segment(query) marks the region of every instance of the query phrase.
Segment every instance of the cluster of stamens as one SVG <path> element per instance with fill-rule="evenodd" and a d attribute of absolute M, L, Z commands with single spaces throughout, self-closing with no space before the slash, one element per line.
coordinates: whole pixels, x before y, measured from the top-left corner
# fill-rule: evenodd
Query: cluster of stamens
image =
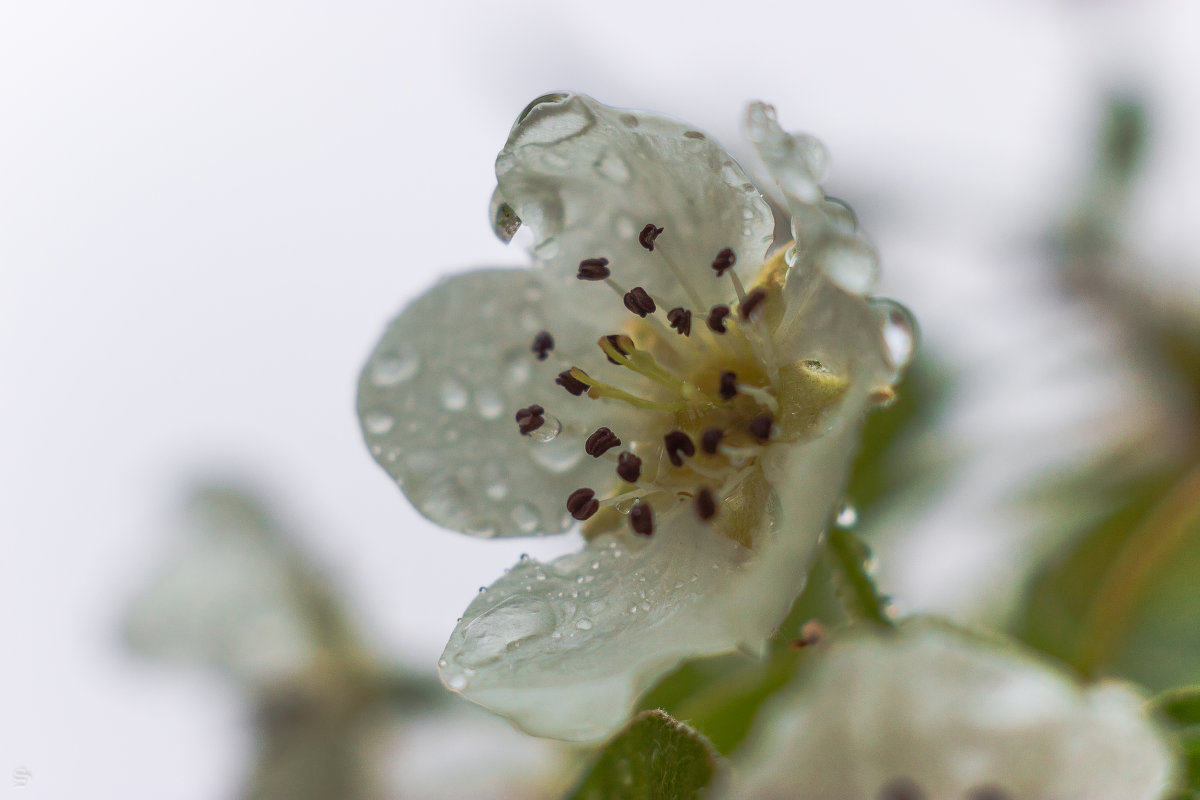
<path fill-rule="evenodd" d="M 736 254 L 728 246 L 717 253 L 710 265 L 716 277 L 731 280 L 736 310 L 723 303 L 705 308 L 696 289 L 658 240 L 665 228 L 648 223 L 637 236 L 645 251 L 663 259 L 694 307 L 666 306 L 640 285 L 627 290 L 616 282 L 608 258 L 597 256 L 581 260 L 576 276 L 582 281 L 605 282 L 618 294 L 625 309 L 636 317 L 623 332 L 604 335 L 596 342 L 609 363 L 642 378 L 640 393 L 597 378 L 574 366 L 559 373 L 554 381 L 572 396 L 612 400 L 650 412 L 660 418 L 662 436 L 649 439 L 644 432 L 628 442 L 604 425 L 587 434 L 584 450 L 591 458 L 613 460 L 619 485 L 615 493 L 602 499 L 590 486 L 577 489 L 566 500 L 566 509 L 576 520 L 589 521 L 606 511 L 603 529 L 624 514 L 633 533 L 648 537 L 654 533 L 656 514 L 689 502 L 696 517 L 703 522 L 719 521 L 723 498 L 738 487 L 757 462 L 758 452 L 772 438 L 778 373 L 766 324 L 759 312 L 770 296 L 762 287 L 746 292 L 735 270 Z M 535 404 L 519 411 L 516 418 L 521 434 L 528 434 L 545 423 L 544 408 Z M 550 332 L 541 330 L 530 345 L 537 360 L 545 360 L 555 345 Z M 705 321 L 694 337 L 692 321 L 694 313 Z"/>

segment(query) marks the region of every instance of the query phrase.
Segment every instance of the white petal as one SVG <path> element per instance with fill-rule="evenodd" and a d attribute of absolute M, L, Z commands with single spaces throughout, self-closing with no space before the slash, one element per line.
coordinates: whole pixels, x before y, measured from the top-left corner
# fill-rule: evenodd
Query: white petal
<path fill-rule="evenodd" d="M 781 189 L 792 219 L 795 248 L 789 263 L 806 271 L 823 271 L 836 284 L 848 292 L 863 294 L 869 292 L 879 275 L 879 257 L 873 245 L 858 229 L 855 215 L 843 202 L 827 197 L 821 185 L 827 165 L 826 151 L 819 141 L 806 134 L 791 135 L 781 130 L 773 107 L 760 103 L 750 105 L 747 116 L 748 132 L 768 170 Z"/>
<path fill-rule="evenodd" d="M 760 722 L 734 796 L 750 798 L 794 797 L 801 786 L 804 796 L 875 800 L 883 786 L 902 780 L 917 786 L 928 800 L 970 797 L 970 791 L 989 786 L 1016 800 L 1148 800 L 1162 796 L 1171 782 L 1171 754 L 1160 733 L 1145 716 L 1142 698 L 1124 686 L 1103 683 L 1084 690 L 1050 664 L 996 640 L 986 640 L 931 620 L 908 622 L 892 637 L 863 632 L 835 642 L 796 686 L 777 696 L 771 713 Z"/>
<path fill-rule="evenodd" d="M 534 261 L 547 269 L 549 282 L 574 283 L 579 261 L 594 257 L 608 257 L 614 278 L 627 289 L 640 284 L 665 307 L 684 306 L 695 309 L 697 296 L 703 308 L 729 301 L 732 294 L 728 278 L 718 278 L 710 266 L 718 253 L 727 246 L 735 250 L 743 280 L 752 279 L 772 238 L 773 223 L 770 209 L 741 169 L 723 149 L 704 134 L 680 122 L 656 114 L 612 109 L 582 95 L 549 95 L 535 101 L 521 114 L 496 162 L 498 182 L 497 203 L 506 201 L 535 233 Z M 665 229 L 650 253 L 637 242 L 639 233 L 648 222 Z M 685 293 L 667 263 L 671 261 L 694 290 Z"/>
<path fill-rule="evenodd" d="M 853 453 L 862 408 L 835 420 L 832 433 L 803 445 L 774 445 L 766 458 L 768 475 L 781 481 L 766 503 L 767 511 L 753 553 L 697 520 L 687 505 L 662 517 L 654 535 L 647 540 L 625 532 L 592 540 L 582 552 L 545 564 L 523 561 L 471 603 L 449 641 L 440 665 L 443 682 L 472 700 L 506 716 L 531 734 L 582 741 L 604 738 L 624 722 L 640 695 L 685 658 L 736 650 L 760 651 L 800 592 L 821 533 L 842 490 L 847 462 Z"/>
<path fill-rule="evenodd" d="M 447 278 L 418 299 L 393 321 L 363 369 L 359 384 L 358 411 L 368 447 L 378 463 L 393 477 L 420 512 L 441 525 L 480 536 L 515 536 L 560 533 L 572 522 L 565 509 L 567 495 L 600 474 L 611 484 L 612 464 L 585 457 L 583 441 L 594 429 L 598 405 L 584 397 L 573 397 L 555 383 L 556 375 L 574 363 L 587 365 L 600 358 L 595 336 L 568 321 L 571 312 L 546 300 L 537 275 L 527 270 L 481 270 Z M 536 403 L 546 409 L 547 425 L 530 436 L 522 436 L 514 419 L 517 410 Z M 538 362 L 530 348 L 535 335 L 548 329 L 557 343 L 547 360 Z M 619 430 L 619 411 L 604 410 L 604 422 Z M 561 433 L 547 441 L 547 436 L 561 424 Z"/>

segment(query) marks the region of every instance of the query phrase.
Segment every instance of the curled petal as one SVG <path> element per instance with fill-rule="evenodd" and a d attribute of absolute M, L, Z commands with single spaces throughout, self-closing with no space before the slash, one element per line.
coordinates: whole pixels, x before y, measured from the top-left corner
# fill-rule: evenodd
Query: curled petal
<path fill-rule="evenodd" d="M 585 457 L 583 441 L 596 409 L 586 398 L 572 397 L 554 383 L 558 373 L 572 365 L 571 355 L 585 349 L 578 363 L 600 358 L 593 342 L 545 298 L 537 276 L 526 270 L 482 270 L 447 278 L 417 300 L 392 322 L 362 371 L 359 383 L 358 411 L 366 443 L 378 464 L 397 482 L 421 514 L 444 526 L 480 536 L 510 536 L 560 533 L 572 523 L 564 505 L 568 494 L 601 473 L 607 478 L 612 466 Z M 535 404 L 543 408 L 544 423 L 523 436 L 513 414 Z M 541 360 L 532 346 L 541 331 L 553 333 L 554 345 Z"/>
<path fill-rule="evenodd" d="M 547 269 L 549 282 L 574 282 L 578 263 L 585 258 L 607 257 L 615 279 L 628 288 L 638 284 L 669 308 L 678 306 L 706 308 L 729 299 L 729 282 L 718 279 L 711 265 L 722 249 L 733 248 L 744 280 L 751 280 L 772 237 L 773 219 L 768 206 L 742 170 L 723 149 L 703 133 L 674 120 L 655 114 L 610 108 L 580 94 L 556 94 L 537 99 L 521 114 L 495 164 L 499 184 L 493 208 L 508 208 L 535 232 L 533 252 L 537 264 Z M 648 224 L 664 230 L 657 237 L 641 235 Z M 690 292 L 681 286 L 680 277 L 691 286 Z"/>
<path fill-rule="evenodd" d="M 759 721 L 734 797 L 793 798 L 797 787 L 804 787 L 806 796 L 869 800 L 886 795 L 888 787 L 907 787 L 913 796 L 930 798 L 999 797 L 1038 800 L 1149 800 L 1163 796 L 1170 785 L 1173 760 L 1161 734 L 1145 716 L 1142 699 L 1127 687 L 1109 682 L 1084 689 L 1055 667 L 998 640 L 984 639 L 928 619 L 911 621 L 891 636 L 863 632 L 833 642 L 804 680 L 778 696 L 769 717 Z"/>

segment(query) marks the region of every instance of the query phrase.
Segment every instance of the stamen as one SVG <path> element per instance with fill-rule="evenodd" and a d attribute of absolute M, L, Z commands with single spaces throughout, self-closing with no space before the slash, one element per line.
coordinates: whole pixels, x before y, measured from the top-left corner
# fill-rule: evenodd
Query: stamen
<path fill-rule="evenodd" d="M 679 467 L 683 465 L 683 456 L 692 457 L 695 453 L 695 447 L 691 439 L 682 431 L 676 430 L 664 435 L 664 442 L 669 460 L 674 466 Z"/>
<path fill-rule="evenodd" d="M 654 301 L 642 287 L 635 287 L 624 295 L 623 300 L 625 307 L 630 311 L 640 317 L 645 318 L 649 313 L 653 313 L 656 309 L 656 305 Z"/>
<path fill-rule="evenodd" d="M 598 345 L 605 354 L 610 363 L 617 365 L 622 365 L 636 348 L 632 340 L 629 336 L 617 334 L 609 334 L 598 340 Z"/>
<path fill-rule="evenodd" d="M 598 511 L 600 504 L 595 498 L 594 490 L 585 487 L 576 490 L 569 495 L 565 506 L 573 518 L 581 521 L 589 519 Z"/>
<path fill-rule="evenodd" d="M 617 447 L 621 445 L 621 441 L 608 427 L 600 427 L 588 437 L 585 443 L 585 452 L 594 458 L 598 458 L 613 447 Z"/>
<path fill-rule="evenodd" d="M 521 435 L 528 435 L 533 431 L 539 429 L 545 422 L 544 415 L 544 408 L 535 404 L 517 411 L 515 416 Z"/>
<path fill-rule="evenodd" d="M 731 312 L 728 306 L 722 305 L 713 306 L 706 321 L 708 328 L 715 333 L 721 334 L 725 334 L 727 331 L 725 320 Z"/>
<path fill-rule="evenodd" d="M 692 312 L 681 307 L 677 307 L 670 310 L 667 314 L 667 318 L 670 326 L 680 334 L 685 336 L 689 336 L 691 331 Z"/>
<path fill-rule="evenodd" d="M 731 371 L 724 371 L 720 374 L 719 389 L 719 394 L 723 400 L 731 400 L 737 395 L 738 391 L 737 377 L 735 373 Z"/>
<path fill-rule="evenodd" d="M 642 459 L 631 452 L 625 451 L 619 455 L 616 471 L 619 477 L 623 480 L 629 483 L 636 483 L 640 478 L 642 466 Z"/>
<path fill-rule="evenodd" d="M 629 521 L 631 529 L 636 533 L 645 536 L 652 536 L 655 527 L 653 510 L 650 505 L 638 501 L 630 508 L 629 515 Z"/>
<path fill-rule="evenodd" d="M 648 223 L 639 234 L 638 239 L 640 245 L 648 251 L 653 251 L 656 238 L 663 233 L 664 227 L 657 227 L 652 223 Z"/>
<path fill-rule="evenodd" d="M 748 432 L 757 439 L 764 442 L 770 438 L 771 431 L 773 424 L 773 418 L 771 414 L 767 413 L 763 413 L 752 419 L 747 425 Z"/>
<path fill-rule="evenodd" d="M 760 307 L 767 297 L 766 291 L 761 288 L 754 288 L 739 305 L 739 314 L 742 320 L 748 321 L 753 313 Z"/>
<path fill-rule="evenodd" d="M 697 514 L 702 521 L 709 521 L 717 514 L 717 507 L 714 495 L 709 488 L 705 487 L 700 489 L 695 497 L 694 505 Z"/>
<path fill-rule="evenodd" d="M 711 265 L 718 277 L 722 277 L 726 270 L 730 269 L 736 262 L 736 256 L 734 252 L 731 248 L 726 247 L 719 252 Z"/>
<path fill-rule="evenodd" d="M 778 400 L 768 389 L 745 385 L 739 385 L 739 390 L 743 393 L 752 397 L 761 405 L 765 406 L 773 413 L 777 412 L 779 407 Z"/>
<path fill-rule="evenodd" d="M 543 330 L 536 335 L 531 346 L 531 351 L 536 354 L 537 361 L 545 361 L 555 345 L 552 335 L 547 331 Z"/>
<path fill-rule="evenodd" d="M 713 428 L 705 431 L 701 437 L 701 450 L 708 455 L 715 455 L 724 436 L 724 431 L 718 428 Z"/>
<path fill-rule="evenodd" d="M 572 395 L 576 396 L 580 396 L 588 389 L 588 385 L 579 380 L 573 375 L 571 369 L 558 374 L 555 383 L 561 386 Z"/>
<path fill-rule="evenodd" d="M 581 280 L 595 281 L 607 279 L 610 275 L 611 271 L 608 267 L 608 258 L 591 258 L 581 261 L 578 268 L 577 278 Z"/>

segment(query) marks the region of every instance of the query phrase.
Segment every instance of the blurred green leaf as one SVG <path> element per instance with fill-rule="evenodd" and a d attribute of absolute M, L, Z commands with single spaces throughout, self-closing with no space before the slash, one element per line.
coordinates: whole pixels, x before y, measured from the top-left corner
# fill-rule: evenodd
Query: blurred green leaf
<path fill-rule="evenodd" d="M 1185 773 L 1184 778 L 1185 789 L 1173 796 L 1179 800 L 1200 798 L 1200 684 L 1171 690 L 1160 695 L 1152 700 L 1152 706 L 1160 721 L 1167 727 L 1175 741 L 1175 745 L 1181 756 Z"/>
<path fill-rule="evenodd" d="M 1126 490 L 1123 504 L 1080 537 L 1056 559 L 1047 564 L 1033 582 L 1017 624 L 1017 634 L 1028 643 L 1075 666 L 1086 675 L 1111 674 L 1136 681 L 1156 690 L 1200 682 L 1200 592 L 1196 592 L 1196 576 L 1200 574 L 1200 470 L 1170 481 L 1158 476 Z"/>
<path fill-rule="evenodd" d="M 718 766 L 715 753 L 707 741 L 695 731 L 658 709 L 641 712 L 604 748 L 595 764 L 571 796 L 572 800 L 688 800 L 699 797 L 715 776 Z"/>

